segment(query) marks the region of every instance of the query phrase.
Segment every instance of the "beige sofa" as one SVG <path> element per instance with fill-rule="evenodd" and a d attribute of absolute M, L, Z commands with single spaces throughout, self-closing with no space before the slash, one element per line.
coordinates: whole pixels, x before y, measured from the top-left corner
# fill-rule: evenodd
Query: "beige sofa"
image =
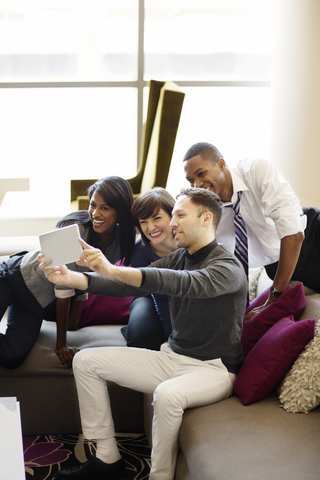
<path fill-rule="evenodd" d="M 236 395 L 219 403 L 186 411 L 180 433 L 180 449 L 175 480 L 317 480 L 320 476 L 320 406 L 307 414 L 286 412 L 280 405 L 277 393 L 274 391 L 261 400 L 245 407 Z M 305 288 L 306 306 L 299 319 L 320 318 L 320 295 Z M 257 295 L 270 285 L 270 281 L 263 268 L 258 274 L 256 290 L 252 295 Z"/>
<path fill-rule="evenodd" d="M 239 398 L 235 396 L 217 404 L 191 409 L 185 412 L 180 434 L 180 450 L 177 463 L 176 480 L 315 480 L 319 478 L 320 466 L 320 407 L 307 414 L 290 414 L 280 407 L 277 395 L 274 391 L 261 401 L 244 407 Z M 41 333 L 30 355 L 22 366 L 14 370 L 0 369 L 0 396 L 15 396 L 20 400 L 23 432 L 26 435 L 39 434 L 80 433 L 81 429 L 76 391 L 72 372 L 63 367 L 54 352 L 55 338 L 55 323 L 43 322 Z M 141 432 L 145 430 L 150 440 L 151 411 L 151 397 L 109 383 L 109 388 L 116 429 L 123 432 Z M 69 333 L 69 344 L 82 348 L 106 345 L 119 345 L 126 348 L 119 326 L 96 326 Z M 320 318 L 320 295 L 307 295 L 307 304 L 301 318 Z M 5 322 L 1 321 L 0 330 L 4 330 Z"/>
<path fill-rule="evenodd" d="M 30 435 L 80 433 L 81 427 L 76 389 L 72 371 L 63 367 L 54 351 L 56 339 L 56 326 L 54 322 L 43 321 L 42 328 L 36 343 L 25 361 L 19 368 L 11 370 L 0 367 L 0 397 L 9 396 L 17 397 L 20 402 L 23 435 Z M 121 432 L 143 432 L 144 428 L 143 419 L 143 395 L 137 392 L 120 387 L 110 382 L 108 385 L 115 423 L 116 431 Z M 74 332 L 68 332 L 68 344 L 79 348 L 79 349 L 104 346 L 119 346 L 126 347 L 126 343 L 118 325 L 88 327 Z M 7 237 L 2 237 L 0 244 L 0 262 L 7 260 L 9 255 L 18 250 L 22 250 L 25 242 L 32 251 L 37 248 L 38 237 L 10 237 L 9 242 Z M 6 328 L 6 317 L 0 321 L 0 333 L 4 333 Z"/>
<path fill-rule="evenodd" d="M 18 368 L 11 370 L 0 367 L 0 396 L 15 396 L 20 402 L 23 435 L 59 434 L 66 433 L 81 433 L 81 427 L 76 389 L 72 371 L 63 367 L 54 351 L 56 334 L 56 323 L 44 321 L 37 341 L 24 363 Z M 140 393 L 109 383 L 109 390 L 115 422 L 117 432 L 143 432 L 143 397 Z M 90 326 L 74 332 L 68 332 L 68 343 L 81 349 L 97 346 L 122 346 L 126 348 L 125 340 L 120 331 L 120 326 L 113 326 Z M 5 331 L 5 318 L 0 322 L 0 332 Z"/>

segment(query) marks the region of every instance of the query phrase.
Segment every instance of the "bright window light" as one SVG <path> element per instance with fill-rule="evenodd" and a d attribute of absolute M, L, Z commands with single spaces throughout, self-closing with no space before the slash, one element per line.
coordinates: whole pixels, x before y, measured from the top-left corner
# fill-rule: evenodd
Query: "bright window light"
<path fill-rule="evenodd" d="M 173 2 L 169 0 L 146 0 L 145 43 L 145 69 L 147 77 L 158 78 L 172 78 L 184 80 L 250 79 L 269 78 L 271 66 L 272 43 L 274 22 L 273 17 L 273 1 L 257 0 L 201 0 L 195 1 L 177 0 Z"/>
<path fill-rule="evenodd" d="M 217 147 L 224 157 L 228 166 L 233 166 L 239 159 L 249 157 L 258 157 L 269 158 L 270 118 L 270 88 L 260 87 L 235 87 L 203 88 L 189 87 L 184 89 L 186 94 L 173 157 L 167 187 L 172 194 L 176 195 L 182 187 L 189 186 L 184 177 L 183 158 L 188 148 L 195 143 L 204 141 L 212 143 Z"/>
<path fill-rule="evenodd" d="M 215 143 L 230 164 L 246 156 L 269 156 L 270 129 L 270 79 L 272 60 L 274 13 L 274 0 L 122 0 L 0 0 L 0 134 L 1 178 L 30 178 L 30 192 L 8 192 L 0 207 L 0 219 L 62 217 L 70 211 L 70 180 L 77 178 L 101 178 L 108 175 L 118 175 L 128 179 L 136 174 L 138 144 L 143 120 L 146 116 L 148 91 L 145 85 L 149 79 L 175 81 L 186 94 L 176 141 L 167 188 L 175 195 L 185 184 L 182 162 L 183 154 L 194 142 L 205 141 Z"/>
<path fill-rule="evenodd" d="M 137 56 L 138 2 L 127 0 L 0 0 L 0 75 L 2 81 L 62 81 L 135 80 L 137 76 Z"/>
<path fill-rule="evenodd" d="M 21 177 L 30 177 L 30 192 L 13 192 L 6 195 L 0 209 L 0 217 L 25 216 L 39 217 L 54 216 L 64 216 L 70 210 L 70 178 L 100 178 L 110 175 L 125 175 L 125 179 L 135 175 L 137 162 L 136 127 L 136 115 L 137 105 L 135 89 L 106 88 L 55 88 L 15 89 L 0 89 L 0 102 L 2 109 L 0 116 L 0 129 L 2 133 L 2 139 L 0 143 L 1 173 L 2 178 Z"/>

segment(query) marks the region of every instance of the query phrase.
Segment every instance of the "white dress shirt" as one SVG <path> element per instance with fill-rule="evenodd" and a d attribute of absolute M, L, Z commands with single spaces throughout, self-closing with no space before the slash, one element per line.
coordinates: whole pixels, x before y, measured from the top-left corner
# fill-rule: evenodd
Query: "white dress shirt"
<path fill-rule="evenodd" d="M 237 199 L 237 191 L 243 191 L 240 206 L 240 211 L 246 225 L 248 240 L 249 267 L 256 267 L 273 263 L 279 259 L 280 247 L 280 241 L 283 237 L 305 231 L 306 223 L 306 217 L 302 215 L 299 198 L 295 194 L 292 188 L 270 161 L 262 159 L 245 159 L 238 162 L 235 168 L 230 168 L 233 185 L 233 195 L 230 202 L 223 203 L 224 207 L 235 203 Z M 217 229 L 216 237 L 219 243 L 223 243 L 233 254 L 235 242 L 234 221 L 234 213 L 232 208 L 223 208 L 222 217 Z"/>

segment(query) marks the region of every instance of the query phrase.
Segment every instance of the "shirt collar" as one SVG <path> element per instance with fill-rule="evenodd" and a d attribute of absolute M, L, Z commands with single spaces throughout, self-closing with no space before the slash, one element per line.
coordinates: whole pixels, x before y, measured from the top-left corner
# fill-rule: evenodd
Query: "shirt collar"
<path fill-rule="evenodd" d="M 247 191 L 249 190 L 242 178 L 236 170 L 230 167 L 231 179 L 232 177 L 233 194 L 230 202 L 222 202 L 222 206 L 227 206 L 235 204 L 237 200 L 237 195 L 239 191 Z"/>
<path fill-rule="evenodd" d="M 185 255 L 188 259 L 193 260 L 199 260 L 202 258 L 206 257 L 210 251 L 211 252 L 218 244 L 216 238 L 215 240 L 211 242 L 207 245 L 203 247 L 194 253 L 191 256 L 185 248 Z"/>

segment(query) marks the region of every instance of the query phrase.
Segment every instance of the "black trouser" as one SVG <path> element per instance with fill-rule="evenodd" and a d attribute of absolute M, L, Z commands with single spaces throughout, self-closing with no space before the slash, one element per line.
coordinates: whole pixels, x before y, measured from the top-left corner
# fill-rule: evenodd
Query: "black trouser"
<path fill-rule="evenodd" d="M 162 324 L 155 308 L 154 302 L 151 296 L 146 297 L 138 297 L 134 299 L 130 307 L 130 316 L 128 326 L 123 328 L 122 331 L 127 340 L 127 345 L 131 347 L 146 348 L 153 350 L 160 350 L 160 345 L 167 340 Z"/>
<path fill-rule="evenodd" d="M 307 217 L 307 226 L 304 233 L 305 237 L 301 249 L 300 255 L 294 272 L 291 279 L 302 282 L 307 287 L 319 293 L 320 293 L 320 212 L 317 208 L 311 207 L 310 208 L 304 207 L 303 210 Z M 273 280 L 278 267 L 278 262 L 265 266 L 268 276 Z"/>
<path fill-rule="evenodd" d="M 55 301 L 46 308 L 42 308 L 38 302 L 26 286 L 20 271 L 20 264 L 23 257 L 16 255 L 0 265 L 0 320 L 8 309 L 6 334 L 0 334 L 0 365 L 10 369 L 18 367 L 26 358 L 35 343 L 39 333 L 43 319 L 51 320 L 55 320 Z"/>

